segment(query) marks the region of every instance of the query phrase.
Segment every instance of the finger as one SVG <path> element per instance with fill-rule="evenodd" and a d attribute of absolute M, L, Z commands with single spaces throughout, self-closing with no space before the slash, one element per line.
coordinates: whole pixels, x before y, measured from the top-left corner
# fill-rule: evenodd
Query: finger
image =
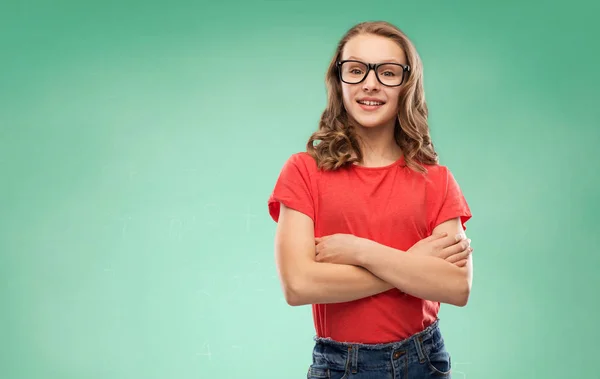
<path fill-rule="evenodd" d="M 464 232 L 459 232 L 454 235 L 455 241 L 458 242 L 462 240 L 466 239 L 466 236 Z"/>
<path fill-rule="evenodd" d="M 466 235 L 463 233 L 458 233 L 447 237 L 446 242 L 449 244 L 444 247 L 446 247 L 458 243 L 465 240 L 466 239 Z"/>
<path fill-rule="evenodd" d="M 315 243 L 317 244 L 323 242 L 328 238 L 331 236 L 322 236 L 320 237 L 315 237 Z"/>
<path fill-rule="evenodd" d="M 449 263 L 457 264 L 459 262 L 463 261 L 467 261 L 471 255 L 473 251 L 473 247 L 469 247 L 464 251 L 458 254 L 456 254 L 446 259 Z"/>
<path fill-rule="evenodd" d="M 469 239 L 465 239 L 463 240 L 443 249 L 440 255 L 443 259 L 446 259 L 451 256 L 462 252 L 469 248 L 471 240 Z"/>
<path fill-rule="evenodd" d="M 444 259 L 452 263 L 453 263 L 459 260 L 467 258 L 470 253 L 472 251 L 469 245 L 466 248 L 462 250 L 457 252 L 453 252 L 453 253 L 448 255 L 443 258 Z"/>
<path fill-rule="evenodd" d="M 455 263 L 462 260 L 466 260 L 471 254 L 473 249 L 469 246 L 468 248 L 459 253 L 452 255 L 445 259 L 447 261 L 451 263 Z"/>
<path fill-rule="evenodd" d="M 461 260 L 455 263 L 454 264 L 459 267 L 465 267 L 467 263 L 467 259 L 462 259 L 464 260 Z"/>
<path fill-rule="evenodd" d="M 451 235 L 449 233 L 445 233 L 445 237 L 444 238 L 438 239 L 432 242 L 437 249 L 444 249 L 455 245 L 460 242 L 465 238 L 464 234 L 460 233 Z M 463 248 L 461 251 L 464 250 Z"/>

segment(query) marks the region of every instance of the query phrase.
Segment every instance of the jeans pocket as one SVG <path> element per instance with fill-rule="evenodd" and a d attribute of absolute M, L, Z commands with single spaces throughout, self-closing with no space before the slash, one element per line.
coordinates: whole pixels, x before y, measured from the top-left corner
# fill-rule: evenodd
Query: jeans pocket
<path fill-rule="evenodd" d="M 451 372 L 451 356 L 442 344 L 441 346 L 435 347 L 431 349 L 427 355 L 427 364 L 434 375 L 438 376 L 449 376 Z"/>
<path fill-rule="evenodd" d="M 325 368 L 319 368 L 312 365 L 308 367 L 307 378 L 308 379 L 329 379 L 329 373 L 327 369 Z"/>
<path fill-rule="evenodd" d="M 347 379 L 347 373 L 343 370 L 332 369 L 327 367 L 316 366 L 314 364 L 309 367 L 307 375 L 307 379 Z"/>

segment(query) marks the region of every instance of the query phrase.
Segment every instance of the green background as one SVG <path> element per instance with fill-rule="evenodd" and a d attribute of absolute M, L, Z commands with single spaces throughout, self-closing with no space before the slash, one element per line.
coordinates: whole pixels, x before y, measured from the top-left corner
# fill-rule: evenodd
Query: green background
<path fill-rule="evenodd" d="M 441 326 L 453 358 L 455 378 L 591 378 L 598 374 L 598 254 L 599 168 L 598 43 L 600 28 L 595 23 L 600 6 L 589 2 L 531 2 L 427 1 L 165 2 L 150 1 L 18 2 L 14 0 L 0 4 L 0 377 L 8 379 L 303 378 L 311 359 L 313 328 L 310 307 L 289 307 L 283 299 L 273 259 L 274 222 L 268 216 L 266 201 L 285 159 L 303 148 L 325 105 L 324 73 L 340 36 L 357 21 L 385 19 L 399 26 L 413 40 L 423 59 L 432 135 L 442 163 L 450 167 L 463 189 L 475 217 L 466 225 L 474 247 L 474 285 L 469 305 L 463 309 L 442 305 Z"/>

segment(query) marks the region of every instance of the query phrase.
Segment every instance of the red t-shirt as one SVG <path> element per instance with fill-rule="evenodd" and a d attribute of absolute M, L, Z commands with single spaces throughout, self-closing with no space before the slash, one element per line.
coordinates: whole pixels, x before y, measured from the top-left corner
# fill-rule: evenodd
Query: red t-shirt
<path fill-rule="evenodd" d="M 449 170 L 444 165 L 425 165 L 428 174 L 418 173 L 406 166 L 403 158 L 385 167 L 366 167 L 354 165 L 334 171 L 318 171 L 315 160 L 304 151 L 292 155 L 283 166 L 268 202 L 269 212 L 274 221 L 278 222 L 280 202 L 311 217 L 315 224 L 314 232 L 316 237 L 339 233 L 348 233 L 405 251 L 421 239 L 429 236 L 437 225 L 452 218 L 461 217 L 462 225 L 466 231 L 465 223 L 471 216 L 471 212 L 458 184 Z M 370 343 L 383 343 L 402 340 L 421 331 L 435 321 L 440 307 L 439 302 L 428 301 L 408 295 L 397 289 L 392 289 L 382 293 L 353 301 L 341 303 L 312 305 L 314 321 L 317 336 L 328 337 L 338 341 Z"/>

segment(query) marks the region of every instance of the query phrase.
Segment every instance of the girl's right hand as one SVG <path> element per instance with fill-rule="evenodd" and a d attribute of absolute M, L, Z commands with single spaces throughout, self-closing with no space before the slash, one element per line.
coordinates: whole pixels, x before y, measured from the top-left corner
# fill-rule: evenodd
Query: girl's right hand
<path fill-rule="evenodd" d="M 446 232 L 442 234 L 434 234 L 419 241 L 406 251 L 409 253 L 437 257 L 443 259 L 460 267 L 464 267 L 470 254 L 472 253 L 473 249 L 470 245 L 471 240 L 466 238 L 465 234 L 461 234 L 454 236 L 448 236 Z"/>

